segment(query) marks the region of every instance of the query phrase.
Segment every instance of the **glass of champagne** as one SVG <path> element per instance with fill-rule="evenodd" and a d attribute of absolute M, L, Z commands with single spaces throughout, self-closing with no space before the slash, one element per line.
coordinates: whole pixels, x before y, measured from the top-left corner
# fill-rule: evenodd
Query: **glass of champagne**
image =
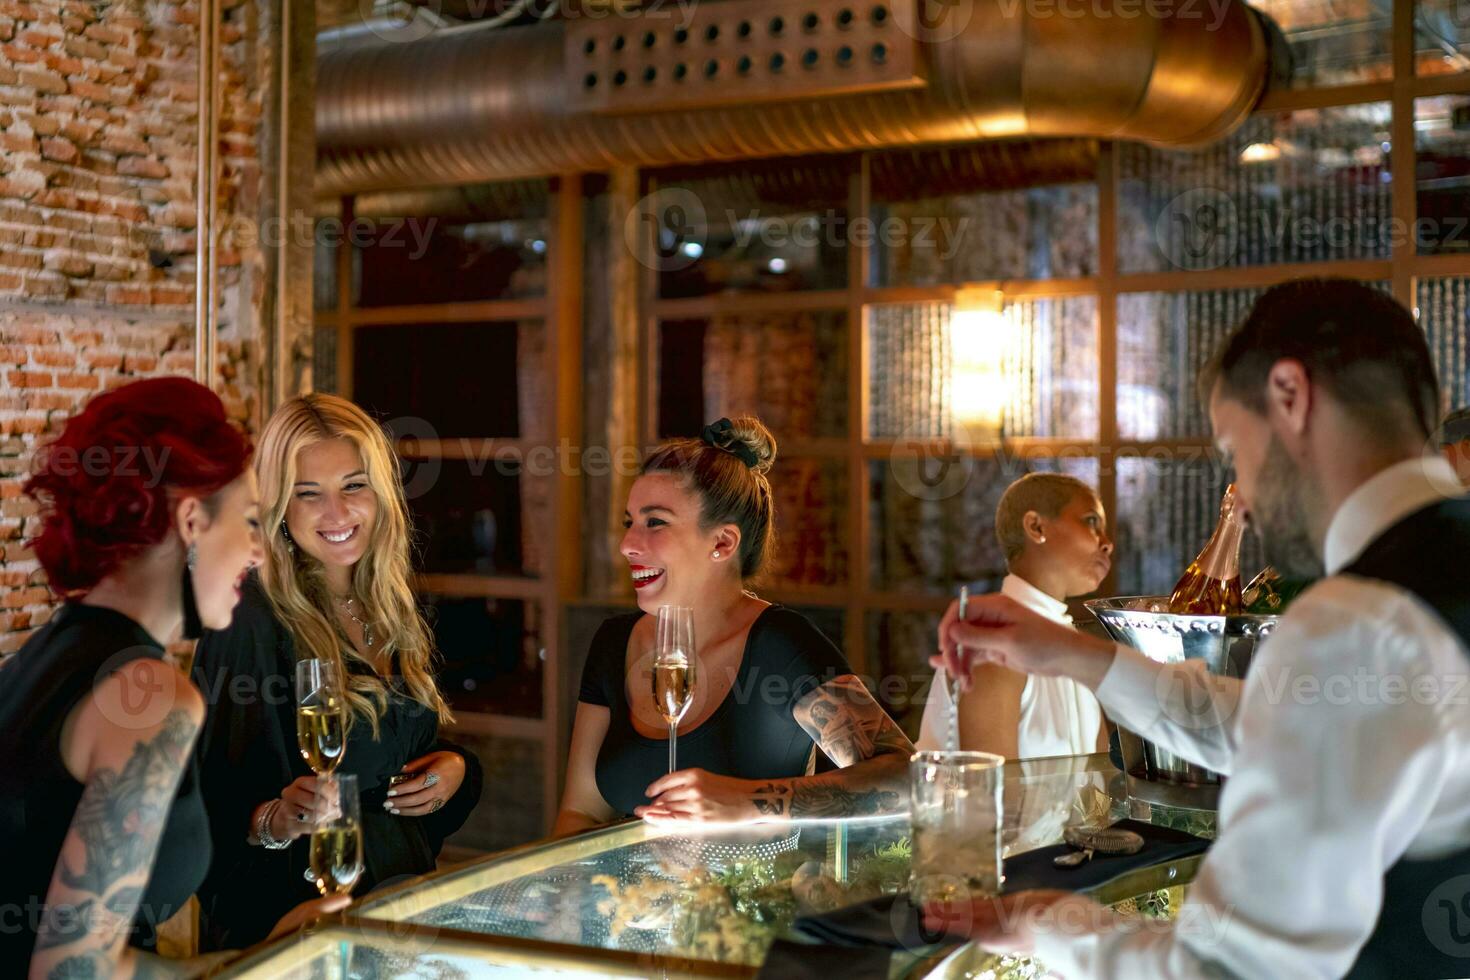
<path fill-rule="evenodd" d="M 659 608 L 656 623 L 656 644 L 652 675 L 653 700 L 669 727 L 669 772 L 676 771 L 677 727 L 693 701 L 696 679 L 696 664 L 692 608 L 665 605 Z"/>
<path fill-rule="evenodd" d="M 332 662 L 313 659 L 298 661 L 296 675 L 297 697 L 297 729 L 299 750 L 311 769 L 320 776 L 336 771 L 345 753 L 346 703 L 340 678 Z"/>
<path fill-rule="evenodd" d="M 319 777 L 318 786 L 319 805 L 315 815 L 310 844 L 310 867 L 313 879 L 322 895 L 327 896 L 349 893 L 363 871 L 361 818 L 356 775 L 329 773 Z"/>

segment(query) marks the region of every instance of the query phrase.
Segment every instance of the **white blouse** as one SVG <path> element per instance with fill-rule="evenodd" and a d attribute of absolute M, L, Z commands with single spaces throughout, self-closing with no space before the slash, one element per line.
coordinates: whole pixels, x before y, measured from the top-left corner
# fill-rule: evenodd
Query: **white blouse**
<path fill-rule="evenodd" d="M 1088 754 L 1096 752 L 1103 714 L 1096 697 L 1084 686 L 1069 678 L 1028 675 L 1021 697 L 1018 731 L 1018 759 Z M 944 672 L 940 669 L 936 674 L 925 706 L 917 748 L 921 750 L 942 750 L 951 701 Z M 1002 584 L 1001 593 L 1051 620 L 1071 626 L 1073 622 L 1064 603 L 1051 597 L 1016 575 L 1007 575 Z"/>

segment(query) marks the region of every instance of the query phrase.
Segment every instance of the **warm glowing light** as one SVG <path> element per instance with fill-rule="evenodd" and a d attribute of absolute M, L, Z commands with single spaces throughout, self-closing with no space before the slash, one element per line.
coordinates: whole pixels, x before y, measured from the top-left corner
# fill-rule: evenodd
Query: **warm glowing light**
<path fill-rule="evenodd" d="M 1004 297 L 1000 290 L 962 290 L 956 297 L 950 323 L 951 357 L 951 403 L 954 421 L 977 436 L 999 439 L 1010 394 L 1004 368 L 1012 342 L 1011 322 L 1004 309 Z"/>
<path fill-rule="evenodd" d="M 1281 158 L 1281 149 L 1275 142 L 1256 142 L 1248 145 L 1240 152 L 1239 159 L 1241 163 L 1246 164 L 1274 162 Z"/>

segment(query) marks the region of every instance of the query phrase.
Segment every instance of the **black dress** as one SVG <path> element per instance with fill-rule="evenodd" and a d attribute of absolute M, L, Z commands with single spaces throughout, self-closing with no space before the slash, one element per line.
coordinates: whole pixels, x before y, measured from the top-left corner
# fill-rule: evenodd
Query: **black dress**
<path fill-rule="evenodd" d="M 298 751 L 295 724 L 295 650 L 290 634 L 278 620 L 254 576 L 249 577 L 230 629 L 206 633 L 198 644 L 193 677 L 209 708 L 199 743 L 204 796 L 209 809 L 214 858 L 200 892 L 202 949 L 243 948 L 265 937 L 278 919 L 296 905 L 318 895 L 315 886 L 304 877 L 310 865 L 307 835 L 280 851 L 247 843 L 252 812 L 298 778 L 312 773 Z M 364 872 L 352 894 L 359 897 L 376 886 L 433 870 L 444 839 L 464 824 L 482 791 L 482 770 L 474 754 L 439 739 L 436 713 L 400 691 L 396 679 L 376 740 L 366 720 L 353 723 L 339 772 L 357 775 L 363 820 Z M 389 778 L 414 758 L 439 750 L 454 751 L 465 758 L 465 778 L 458 792 L 437 812 L 422 817 L 392 816 L 383 809 Z"/>
<path fill-rule="evenodd" d="M 0 669 L 0 869 L 0 910 L 0 961 L 8 975 L 24 975 L 33 950 L 45 896 L 84 788 L 67 770 L 61 756 L 61 730 L 68 715 L 97 683 L 128 663 L 143 658 L 163 660 L 164 649 L 140 625 L 119 611 L 69 602 Z M 149 950 L 156 944 L 156 926 L 179 910 L 203 881 L 210 858 L 208 827 L 195 756 L 190 755 L 171 806 L 130 943 Z"/>
<path fill-rule="evenodd" d="M 716 774 L 748 779 L 786 778 L 806 775 L 813 750 L 812 738 L 794 721 L 794 706 L 810 692 L 833 678 L 852 672 L 841 653 L 808 619 L 794 611 L 774 605 L 765 609 L 751 626 L 733 686 L 716 710 L 692 731 L 678 735 L 678 768 L 701 768 Z M 593 639 L 584 670 L 579 701 L 610 708 L 611 722 L 597 758 L 596 779 L 602 798 L 618 813 L 629 816 L 635 807 L 648 804 L 644 789 L 668 770 L 667 739 L 646 737 L 635 730 L 626 694 L 626 654 L 631 633 L 643 613 L 632 613 L 605 620 Z"/>

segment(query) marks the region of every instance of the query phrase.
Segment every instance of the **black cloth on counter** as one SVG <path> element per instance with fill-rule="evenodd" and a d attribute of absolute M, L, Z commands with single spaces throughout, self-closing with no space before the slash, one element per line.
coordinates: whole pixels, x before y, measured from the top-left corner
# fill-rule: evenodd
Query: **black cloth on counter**
<path fill-rule="evenodd" d="M 141 659 L 164 660 L 163 647 L 137 623 L 120 611 L 68 602 L 0 668 L 0 868 L 0 908 L 8 913 L 0 923 L 0 963 L 24 976 L 34 948 L 39 918 L 60 853 L 85 787 L 69 773 L 61 756 L 61 732 L 68 715 L 98 683 L 128 663 Z M 210 857 L 207 822 L 195 757 L 189 756 L 168 815 L 129 943 L 149 950 L 156 944 L 156 927 L 182 907 L 203 881 Z"/>
<path fill-rule="evenodd" d="M 1002 891 L 1006 894 L 1035 889 L 1059 889 L 1083 892 L 1094 890 L 1132 871 L 1203 853 L 1212 842 L 1177 830 L 1126 819 L 1113 826 L 1132 831 L 1144 837 L 1145 845 L 1136 855 L 1098 855 L 1076 868 L 1058 868 L 1052 858 L 1076 849 L 1063 844 L 1033 850 L 1007 858 L 1004 865 L 1005 880 Z M 828 947 L 880 947 L 888 950 L 919 949 L 943 941 L 941 937 L 928 933 L 921 923 L 921 910 L 910 902 L 906 891 L 815 916 L 797 918 L 793 927 L 796 933 L 821 945 L 807 947 L 816 951 Z"/>
<path fill-rule="evenodd" d="M 251 814 L 299 777 L 312 775 L 297 746 L 295 708 L 295 648 L 290 634 L 275 616 L 254 574 L 247 579 L 232 625 L 223 631 L 207 631 L 197 646 L 193 676 L 209 707 L 197 749 L 215 856 L 199 894 L 201 905 L 201 947 L 205 950 L 243 948 L 264 938 L 282 914 L 319 893 L 305 875 L 309 867 L 309 834 L 280 851 L 247 844 Z M 364 872 L 353 892 L 358 897 L 379 885 L 432 871 L 445 838 L 462 826 L 481 795 L 484 775 L 476 755 L 438 737 L 438 718 L 432 710 L 409 697 L 396 676 L 376 740 L 367 721 L 359 719 L 351 727 L 339 773 L 357 775 L 363 823 Z M 459 790 L 438 812 L 420 817 L 392 816 L 383 809 L 389 779 L 412 760 L 433 751 L 453 751 L 465 758 L 465 778 Z"/>
<path fill-rule="evenodd" d="M 794 706 L 815 688 L 851 670 L 842 654 L 810 620 L 795 611 L 774 604 L 762 611 L 750 628 L 733 687 L 714 712 L 694 729 L 678 736 L 678 768 L 701 768 L 716 774 L 749 780 L 805 776 L 813 747 L 812 737 L 795 722 Z M 643 736 L 634 727 L 626 692 L 628 644 L 641 612 L 611 617 L 601 625 L 591 644 L 582 679 L 579 701 L 610 708 L 611 722 L 597 758 L 596 779 L 601 796 L 618 814 L 631 815 L 635 807 L 648 804 L 645 788 L 668 771 L 668 739 Z"/>

